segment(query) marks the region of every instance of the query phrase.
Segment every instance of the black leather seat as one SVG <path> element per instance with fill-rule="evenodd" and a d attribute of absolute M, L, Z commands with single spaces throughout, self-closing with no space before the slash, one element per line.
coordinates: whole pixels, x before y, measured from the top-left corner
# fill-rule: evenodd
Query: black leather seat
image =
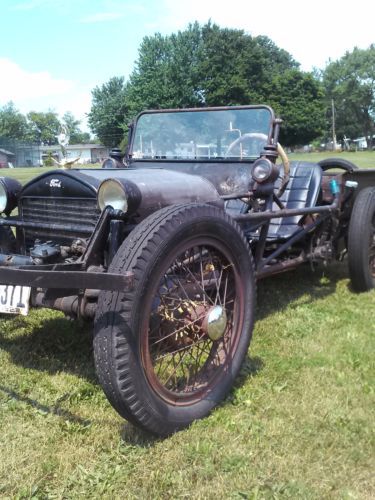
<path fill-rule="evenodd" d="M 316 205 L 321 186 L 322 176 L 322 170 L 319 165 L 301 161 L 299 162 L 291 162 L 290 169 L 290 179 L 284 192 L 280 199 L 287 209 L 309 208 Z M 299 228 L 298 223 L 301 218 L 301 214 L 296 216 L 287 217 L 271 220 L 268 234 L 268 238 L 275 239 L 287 239 Z M 277 210 L 277 206 L 274 204 L 274 210 Z"/>
<path fill-rule="evenodd" d="M 282 203 L 289 209 L 312 207 L 316 205 L 321 186 L 322 176 L 322 170 L 319 165 L 308 162 L 291 162 L 290 167 L 290 179 L 285 191 L 281 197 Z M 299 229 L 298 223 L 302 216 L 298 215 L 297 216 L 287 217 L 271 220 L 268 235 L 268 239 L 286 239 L 293 235 L 294 232 Z M 248 206 L 240 200 L 232 200 L 226 204 L 226 211 L 232 216 L 236 214 L 243 213 Z M 250 238 L 257 238 L 258 233 L 253 231 L 247 223 L 244 228 Z M 275 203 L 273 208 L 276 212 L 278 208 Z"/>

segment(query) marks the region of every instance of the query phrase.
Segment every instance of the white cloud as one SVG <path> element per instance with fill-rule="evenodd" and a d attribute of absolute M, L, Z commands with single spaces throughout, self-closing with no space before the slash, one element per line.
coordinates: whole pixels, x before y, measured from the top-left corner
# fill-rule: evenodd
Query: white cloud
<path fill-rule="evenodd" d="M 119 19 L 123 17 L 123 14 L 119 12 L 103 12 L 101 13 L 97 13 L 89 15 L 81 19 L 80 23 L 94 23 L 111 21 Z"/>
<path fill-rule="evenodd" d="M 54 78 L 48 71 L 36 72 L 31 72 L 27 71 L 8 59 L 0 58 L 0 97 L 0 107 L 9 101 L 13 101 L 16 107 L 23 113 L 27 113 L 32 110 L 45 112 L 51 109 L 55 111 L 61 116 L 67 111 L 71 111 L 75 117 L 82 121 L 82 128 L 87 130 L 87 125 L 86 114 L 90 111 L 91 103 L 91 89 L 82 87 L 76 82 L 69 80 Z"/>
<path fill-rule="evenodd" d="M 11 60 L 4 58 L 0 58 L 0 75 L 2 75 L 0 79 L 0 97 L 3 102 L 11 101 L 18 102 L 22 102 L 32 98 L 47 97 L 62 94 L 70 90 L 73 86 L 73 82 L 65 79 L 55 79 L 48 71 L 34 72 L 30 72 L 22 68 Z"/>

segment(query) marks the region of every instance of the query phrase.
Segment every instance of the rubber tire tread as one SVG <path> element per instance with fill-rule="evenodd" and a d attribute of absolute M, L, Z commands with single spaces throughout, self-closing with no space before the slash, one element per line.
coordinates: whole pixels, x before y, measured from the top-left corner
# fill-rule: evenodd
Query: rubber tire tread
<path fill-rule="evenodd" d="M 100 294 L 94 326 L 94 353 L 97 375 L 107 397 L 118 413 L 137 426 L 159 436 L 166 436 L 189 424 L 175 424 L 171 426 L 170 422 L 155 418 L 155 413 L 146 403 L 143 396 L 136 388 L 134 369 L 139 367 L 134 367 L 134 352 L 137 348 L 137 341 L 131 327 L 133 309 L 137 301 L 137 292 L 121 293 L 107 291 Z M 135 285 L 141 287 L 140 283 L 148 277 L 144 275 L 149 260 L 157 248 L 168 235 L 168 232 L 175 229 L 180 215 L 190 213 L 197 216 L 202 210 L 212 217 L 219 216 L 237 231 L 249 256 L 249 272 L 252 276 L 253 298 L 248 307 L 252 309 L 251 313 L 254 318 L 256 286 L 255 288 L 254 267 L 248 244 L 238 224 L 221 210 L 209 205 L 199 205 L 185 204 L 171 206 L 160 210 L 147 218 L 134 229 L 123 243 L 113 260 L 109 269 L 112 273 L 131 270 L 135 273 Z M 252 318 L 248 341 L 240 363 L 246 354 L 251 337 L 253 322 Z M 115 322 L 119 313 L 123 321 L 119 325 Z"/>
<path fill-rule="evenodd" d="M 349 225 L 348 238 L 348 255 L 349 273 L 353 289 L 359 292 L 365 292 L 375 287 L 375 280 L 370 272 L 369 265 L 369 243 L 372 229 L 373 219 L 375 212 L 375 187 L 367 187 L 360 191 L 355 200 Z"/>
<path fill-rule="evenodd" d="M 351 173 L 356 170 L 358 170 L 358 166 L 348 160 L 347 160 L 340 158 L 328 158 L 318 162 L 318 164 L 322 169 L 324 171 L 328 170 L 332 168 L 341 168 L 346 171 L 350 173 Z"/>

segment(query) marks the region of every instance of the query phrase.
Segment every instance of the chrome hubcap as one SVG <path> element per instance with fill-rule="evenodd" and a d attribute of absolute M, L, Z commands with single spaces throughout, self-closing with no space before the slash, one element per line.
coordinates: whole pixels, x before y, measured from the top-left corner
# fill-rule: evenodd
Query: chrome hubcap
<path fill-rule="evenodd" d="M 227 325 L 227 315 L 224 308 L 219 305 L 217 305 L 211 308 L 210 308 L 204 320 L 203 324 L 203 328 L 207 333 L 210 339 L 214 341 L 218 340 L 224 335 Z"/>

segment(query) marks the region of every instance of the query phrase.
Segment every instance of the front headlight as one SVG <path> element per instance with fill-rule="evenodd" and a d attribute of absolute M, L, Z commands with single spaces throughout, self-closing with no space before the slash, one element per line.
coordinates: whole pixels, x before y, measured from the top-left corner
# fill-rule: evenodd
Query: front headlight
<path fill-rule="evenodd" d="M 11 178 L 5 177 L 0 177 L 0 213 L 10 214 L 15 207 L 16 209 L 19 194 L 23 186 L 16 180 Z"/>
<path fill-rule="evenodd" d="M 254 162 L 252 167 L 251 174 L 254 180 L 258 183 L 263 183 L 267 181 L 273 181 L 277 179 L 278 173 L 278 167 L 271 162 L 271 161 L 266 158 L 260 158 Z"/>
<path fill-rule="evenodd" d="M 5 187 L 1 181 L 0 182 L 0 213 L 4 212 L 6 208 L 8 199 L 7 194 Z"/>
<path fill-rule="evenodd" d="M 128 201 L 124 186 L 121 183 L 114 179 L 109 179 L 104 181 L 103 181 L 99 187 L 98 194 L 98 204 L 100 209 L 104 210 L 105 207 L 110 206 L 115 210 L 119 210 L 126 213 L 128 209 Z"/>

